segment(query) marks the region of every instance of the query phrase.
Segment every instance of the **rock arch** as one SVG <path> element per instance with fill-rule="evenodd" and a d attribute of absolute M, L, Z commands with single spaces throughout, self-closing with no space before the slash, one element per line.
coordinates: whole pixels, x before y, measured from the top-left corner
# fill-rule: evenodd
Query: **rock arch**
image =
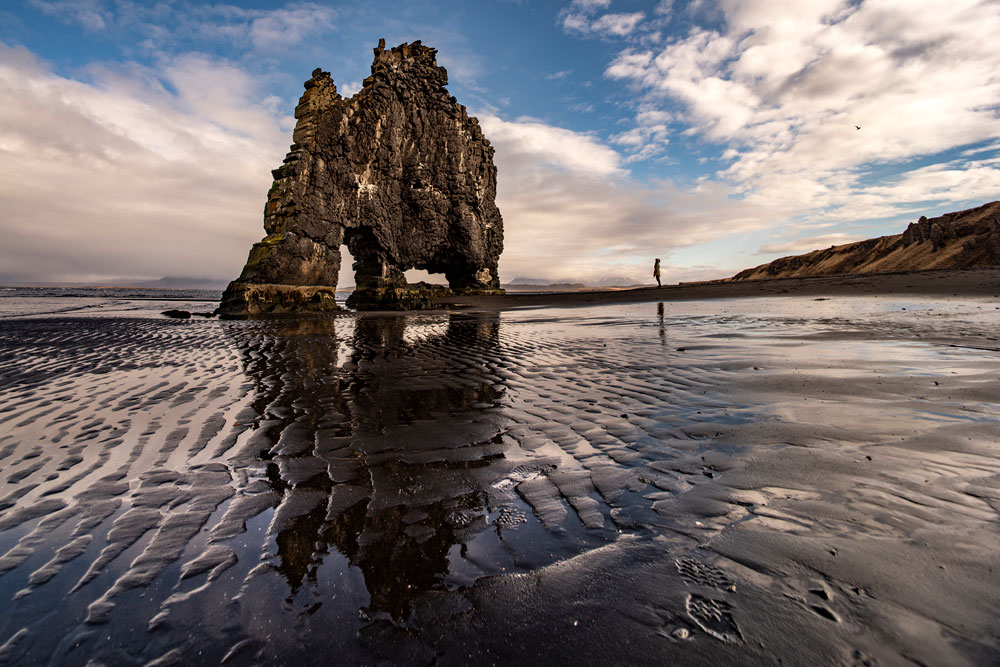
<path fill-rule="evenodd" d="M 436 63 L 436 50 L 416 42 L 387 50 L 381 39 L 370 72 L 360 92 L 348 99 L 341 97 L 328 71 L 314 70 L 294 114 L 297 120 L 291 148 L 281 167 L 275 169 L 264 212 L 265 237 L 253 246 L 241 275 L 225 291 L 219 310 L 221 315 L 244 316 L 269 313 L 335 309 L 334 294 L 340 269 L 340 245 L 345 242 L 354 258 L 356 290 L 348 304 L 361 309 L 425 307 L 433 290 L 407 284 L 403 273 L 412 267 L 446 275 L 451 291 L 499 293 L 497 266 L 503 245 L 503 221 L 495 203 L 496 177 L 492 148 L 477 123 L 446 89 L 447 72 Z"/>

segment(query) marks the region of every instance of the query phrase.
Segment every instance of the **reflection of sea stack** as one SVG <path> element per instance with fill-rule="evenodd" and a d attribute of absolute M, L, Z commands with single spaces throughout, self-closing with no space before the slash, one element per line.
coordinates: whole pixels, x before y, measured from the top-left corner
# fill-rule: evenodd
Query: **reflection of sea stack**
<path fill-rule="evenodd" d="M 269 526 L 276 547 L 269 563 L 287 582 L 292 595 L 315 578 L 330 552 L 339 553 L 362 574 L 370 612 L 383 612 L 400 621 L 409 615 L 411 602 L 428 591 L 441 588 L 454 560 L 481 531 L 504 529 L 486 521 L 513 488 L 497 485 L 515 465 L 514 443 L 499 436 L 502 419 L 489 416 L 507 390 L 501 379 L 482 372 L 477 351 L 497 349 L 500 316 L 490 313 L 471 315 L 450 314 L 444 331 L 400 316 L 364 315 L 351 319 L 323 318 L 282 319 L 235 331 L 242 350 L 244 371 L 257 390 L 250 407 L 260 426 L 246 448 L 252 458 L 239 463 L 245 471 L 264 465 L 267 475 L 240 504 L 253 505 L 259 513 L 275 507 Z"/>
<path fill-rule="evenodd" d="M 240 277 L 227 287 L 219 313 L 236 316 L 289 311 L 334 309 L 334 293 L 340 268 L 340 245 L 346 244 L 354 258 L 356 291 L 351 304 L 360 308 L 389 307 L 419 307 L 428 302 L 426 291 L 406 285 L 404 271 L 413 268 L 444 274 L 453 291 L 499 292 L 497 266 L 503 243 L 502 218 L 495 204 L 496 178 L 492 149 L 475 119 L 446 91 L 447 72 L 436 64 L 436 50 L 416 42 L 385 50 L 383 39 L 376 49 L 372 72 L 360 92 L 350 99 L 341 98 L 329 73 L 315 70 L 295 111 L 297 120 L 290 152 L 276 171 L 265 208 L 264 225 L 268 236 L 254 245 Z"/>

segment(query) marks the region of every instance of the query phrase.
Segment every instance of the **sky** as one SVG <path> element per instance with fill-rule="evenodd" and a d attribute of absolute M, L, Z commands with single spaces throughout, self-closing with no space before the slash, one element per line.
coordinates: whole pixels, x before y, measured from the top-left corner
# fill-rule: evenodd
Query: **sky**
<path fill-rule="evenodd" d="M 437 61 L 449 71 L 449 91 L 477 117 L 496 152 L 499 206 L 504 219 L 505 249 L 500 262 L 500 278 L 651 283 L 653 258 L 661 258 L 665 283 L 723 277 L 782 256 L 902 231 L 908 222 L 1000 199 L 1000 4 L 993 0 L 385 0 L 357 2 L 223 2 L 104 0 L 5 0 L 0 12 L 0 281 L 96 282 L 181 275 L 227 281 L 238 276 L 251 244 L 264 236 L 262 211 L 271 177 L 290 145 L 294 107 L 314 67 L 330 71 L 342 95 L 354 94 L 371 69 L 372 49 L 382 37 L 390 46 L 419 39 L 439 50 Z"/>

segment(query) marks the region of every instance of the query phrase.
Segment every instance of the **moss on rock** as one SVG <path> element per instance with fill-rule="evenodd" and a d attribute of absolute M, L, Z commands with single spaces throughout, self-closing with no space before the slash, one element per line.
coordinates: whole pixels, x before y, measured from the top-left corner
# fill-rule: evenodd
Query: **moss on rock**
<path fill-rule="evenodd" d="M 216 312 L 226 318 L 239 318 L 273 314 L 281 314 L 301 312 L 331 312 L 342 310 L 335 300 L 335 288 L 319 286 L 298 286 L 275 284 L 261 284 L 231 283 L 224 294 L 219 308 Z M 234 308 L 232 304 L 236 304 L 239 308 Z"/>

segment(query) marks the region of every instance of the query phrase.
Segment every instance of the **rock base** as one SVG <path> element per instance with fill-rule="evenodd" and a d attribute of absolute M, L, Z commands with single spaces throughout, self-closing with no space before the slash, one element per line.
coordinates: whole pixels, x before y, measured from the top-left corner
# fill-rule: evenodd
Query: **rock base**
<path fill-rule="evenodd" d="M 411 285 L 358 289 L 347 300 L 347 307 L 361 311 L 386 310 L 422 310 L 440 308 L 439 299 L 459 295 L 468 295 L 505 294 L 504 290 L 471 288 L 456 290 L 443 286 L 420 283 Z"/>
<path fill-rule="evenodd" d="M 335 299 L 335 288 L 324 286 L 300 286 L 277 284 L 251 284 L 232 282 L 224 293 L 219 307 L 215 312 L 223 318 L 238 319 L 274 314 L 283 314 L 301 312 L 331 312 L 341 310 Z"/>

